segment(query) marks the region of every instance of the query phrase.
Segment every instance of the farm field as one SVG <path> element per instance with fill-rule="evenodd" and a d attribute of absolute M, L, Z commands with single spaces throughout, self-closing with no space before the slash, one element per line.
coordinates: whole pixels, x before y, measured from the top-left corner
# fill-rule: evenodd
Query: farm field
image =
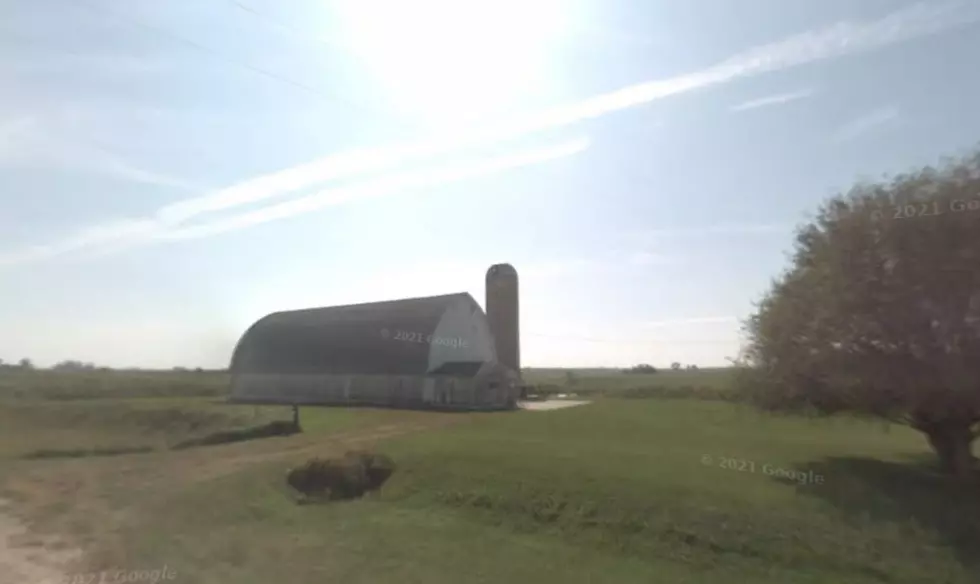
<path fill-rule="evenodd" d="M 180 583 L 346 582 L 351 583 L 589 582 L 742 583 L 970 583 L 980 581 L 980 505 L 975 494 L 950 486 L 929 471 L 926 441 L 910 430 L 850 420 L 816 421 L 766 416 L 722 400 L 664 398 L 681 387 L 725 389 L 725 370 L 636 375 L 575 372 L 571 388 L 564 372 L 529 372 L 530 380 L 596 397 L 590 405 L 552 411 L 466 414 L 359 409 L 303 408 L 303 434 L 181 450 L 169 447 L 190 437 L 290 418 L 289 408 L 222 404 L 222 373 L 153 373 L 21 374 L 0 378 L 0 496 L 12 502 L 7 512 L 30 524 L 32 536 L 15 543 L 22 548 L 79 547 L 86 555 L 69 573 L 169 568 Z M 283 480 L 286 469 L 316 455 L 340 453 L 349 448 L 375 448 L 393 457 L 399 468 L 381 493 L 353 502 L 297 506 Z M 798 472 L 797 481 L 777 473 Z"/>
<path fill-rule="evenodd" d="M 593 392 L 607 392 L 612 393 L 631 388 L 654 387 L 676 388 L 693 387 L 728 388 L 732 370 L 728 368 L 710 368 L 695 370 L 661 370 L 654 374 L 626 374 L 614 369 L 565 369 L 567 370 L 529 368 L 523 372 L 524 380 L 530 384 L 559 386 L 564 391 Z M 569 379 L 571 373 L 571 384 Z"/>

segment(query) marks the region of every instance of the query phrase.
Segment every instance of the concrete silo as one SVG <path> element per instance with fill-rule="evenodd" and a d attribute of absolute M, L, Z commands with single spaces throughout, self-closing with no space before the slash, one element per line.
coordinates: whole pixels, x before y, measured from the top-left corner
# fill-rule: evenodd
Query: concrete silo
<path fill-rule="evenodd" d="M 491 328 L 485 313 L 468 293 L 272 313 L 256 322 L 245 333 L 234 350 L 231 366 L 232 381 L 231 402 L 244 403 L 350 405 L 420 409 L 454 409 L 469 410 L 514 408 L 518 390 L 517 374 L 499 363 Z"/>
<path fill-rule="evenodd" d="M 509 264 L 496 264 L 489 268 L 486 275 L 486 312 L 495 341 L 497 356 L 501 364 L 513 370 L 519 375 L 521 367 L 520 362 L 519 299 L 518 275 L 515 268 Z"/>

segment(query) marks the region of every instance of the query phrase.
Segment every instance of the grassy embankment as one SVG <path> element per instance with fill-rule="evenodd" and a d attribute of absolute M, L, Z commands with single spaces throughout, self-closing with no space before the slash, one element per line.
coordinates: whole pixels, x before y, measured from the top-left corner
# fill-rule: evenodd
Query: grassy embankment
<path fill-rule="evenodd" d="M 221 374 L 98 374 L 73 378 L 41 373 L 32 378 L 0 378 L 0 485 L 19 511 L 34 520 L 37 534 L 61 533 L 89 553 L 81 572 L 110 568 L 153 569 L 166 564 L 182 582 L 264 583 L 269 581 L 371 583 L 561 582 L 818 583 L 964 583 L 980 581 L 980 503 L 975 492 L 964 492 L 931 475 L 921 463 L 927 448 L 915 432 L 852 421 L 819 422 L 763 416 L 720 400 L 654 398 L 687 386 L 725 389 L 726 371 L 703 371 L 637 375 L 579 372 L 566 392 L 606 395 L 591 405 L 549 412 L 465 414 L 305 408 L 302 435 L 175 451 L 167 447 L 191 437 L 290 417 L 288 407 L 229 406 L 220 402 L 226 384 Z M 282 479 L 285 469 L 313 455 L 374 446 L 393 457 L 400 467 L 378 498 L 319 506 L 295 506 Z M 153 449 L 147 453 L 25 459 L 39 451 L 111 451 L 126 448 Z M 775 467 L 823 476 L 822 484 L 801 484 L 765 473 Z M 562 384 L 564 373 L 531 372 L 532 382 Z M 754 463 L 754 472 L 720 468 L 726 457 Z M 617 395 L 648 396 L 644 399 L 616 399 Z"/>

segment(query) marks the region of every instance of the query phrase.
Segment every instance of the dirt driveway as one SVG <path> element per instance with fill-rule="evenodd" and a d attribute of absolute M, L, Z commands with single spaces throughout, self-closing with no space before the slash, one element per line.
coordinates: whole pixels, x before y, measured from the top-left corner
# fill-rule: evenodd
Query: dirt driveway
<path fill-rule="evenodd" d="M 150 486 L 165 484 L 171 489 L 224 476 L 255 464 L 310 454 L 342 453 L 345 449 L 371 447 L 376 441 L 465 422 L 465 415 L 375 425 L 333 435 L 304 435 L 265 441 L 252 441 L 213 447 L 161 453 L 156 455 L 134 455 L 124 463 L 124 457 L 107 460 L 76 460 L 49 468 L 42 478 L 29 477 L 17 482 L 15 492 L 32 494 L 32 502 L 16 508 L 12 502 L 0 497 L 0 584 L 83 584 L 88 581 L 98 583 L 99 577 L 89 580 L 83 576 L 93 573 L 91 569 L 79 569 L 92 559 L 79 549 L 56 536 L 40 534 L 38 529 L 31 529 L 18 512 L 39 511 L 37 507 L 48 507 L 68 496 L 75 497 L 76 503 L 64 517 L 59 517 L 54 529 L 43 531 L 67 533 L 64 527 L 75 519 L 89 524 L 112 525 L 119 523 L 126 510 L 108 508 L 102 504 L 107 497 L 101 490 L 113 480 L 123 482 L 130 492 L 149 492 Z M 89 552 L 100 548 L 99 543 L 114 543 L 89 541 L 83 546 Z M 97 567 L 117 564 L 112 561 L 102 560 Z M 109 537 L 105 532 L 100 537 Z"/>
<path fill-rule="evenodd" d="M 12 513 L 9 501 L 0 498 L 0 584 L 60 584 L 68 581 L 69 566 L 81 557 L 80 551 L 66 546 L 51 538 L 29 534 L 26 525 Z"/>

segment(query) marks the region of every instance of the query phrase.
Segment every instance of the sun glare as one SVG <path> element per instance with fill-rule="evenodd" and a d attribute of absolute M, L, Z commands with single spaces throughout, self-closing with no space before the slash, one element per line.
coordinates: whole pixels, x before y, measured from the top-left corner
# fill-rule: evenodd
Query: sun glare
<path fill-rule="evenodd" d="M 341 0 L 334 4 L 341 26 L 344 45 L 361 61 L 395 108 L 430 121 L 452 123 L 469 120 L 521 105 L 521 101 L 548 91 L 552 62 L 557 45 L 571 29 L 567 4 L 561 0 L 416 0 L 409 2 L 398 0 Z"/>

